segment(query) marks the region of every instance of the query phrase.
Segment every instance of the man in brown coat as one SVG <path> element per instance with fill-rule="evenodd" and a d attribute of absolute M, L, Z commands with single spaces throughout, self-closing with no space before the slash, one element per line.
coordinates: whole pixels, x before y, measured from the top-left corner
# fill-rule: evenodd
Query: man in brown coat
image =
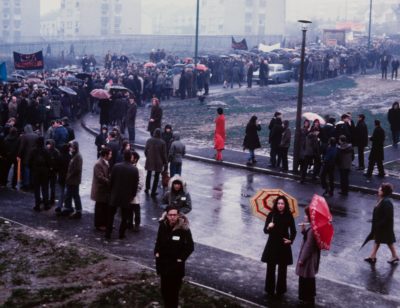
<path fill-rule="evenodd" d="M 104 231 L 106 230 L 107 220 L 107 205 L 109 200 L 110 194 L 110 170 L 109 162 L 112 156 L 112 151 L 108 148 L 102 148 L 100 152 L 100 157 L 94 165 L 93 174 L 92 186 L 91 191 L 91 199 L 96 202 L 95 205 L 94 221 L 94 225 L 97 230 Z"/>
<path fill-rule="evenodd" d="M 146 157 L 145 170 L 147 171 L 145 193 L 148 194 L 149 192 L 151 181 L 152 172 L 154 172 L 154 178 L 151 190 L 151 196 L 154 197 L 157 195 L 157 190 L 160 174 L 164 170 L 167 168 L 167 148 L 165 142 L 161 138 L 161 134 L 160 129 L 156 128 L 154 132 L 153 137 L 147 140 L 145 147 L 144 153 Z"/>

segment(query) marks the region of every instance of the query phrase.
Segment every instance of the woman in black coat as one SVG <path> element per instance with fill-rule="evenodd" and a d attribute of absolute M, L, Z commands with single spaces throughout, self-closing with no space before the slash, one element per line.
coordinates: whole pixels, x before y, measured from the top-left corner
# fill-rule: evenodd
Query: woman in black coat
<path fill-rule="evenodd" d="M 399 102 L 394 102 L 392 106 L 393 107 L 389 109 L 388 114 L 388 121 L 389 121 L 392 134 L 393 146 L 396 147 L 399 141 L 400 129 L 400 113 Z"/>
<path fill-rule="evenodd" d="M 372 251 L 369 257 L 364 259 L 367 262 L 372 264 L 376 263 L 377 258 L 376 257 L 377 252 L 381 244 L 387 244 L 392 254 L 392 258 L 387 262 L 391 264 L 395 264 L 399 262 L 399 258 L 394 245 L 395 241 L 394 229 L 393 208 L 392 202 L 389 198 L 392 193 L 393 189 L 392 185 L 388 183 L 382 183 L 378 190 L 379 202 L 375 207 L 373 211 L 372 226 L 371 231 L 366 240 L 364 244 L 368 241 L 374 239 L 375 243 Z"/>
<path fill-rule="evenodd" d="M 269 235 L 269 237 L 263 253 L 261 261 L 267 263 L 267 267 L 265 287 L 265 291 L 271 296 L 275 294 L 280 295 L 284 294 L 287 289 L 286 280 L 287 270 L 287 266 L 293 264 L 293 260 L 291 246 L 296 236 L 296 229 L 294 219 L 290 211 L 289 204 L 287 198 L 283 196 L 280 196 L 275 199 L 273 209 L 268 215 L 264 229 L 264 233 Z M 278 276 L 277 283 L 275 283 L 275 273 L 277 264 L 278 266 Z"/>
<path fill-rule="evenodd" d="M 160 102 L 157 98 L 153 98 L 152 101 L 152 105 L 150 117 L 147 130 L 149 131 L 151 136 L 153 136 L 153 133 L 155 129 L 159 128 L 161 129 L 162 114 L 163 114 L 162 108 L 159 106 Z"/>
<path fill-rule="evenodd" d="M 257 118 L 254 114 L 249 121 L 246 127 L 245 136 L 243 143 L 243 149 L 249 149 L 249 156 L 247 164 L 250 165 L 256 163 L 254 150 L 258 148 L 261 148 L 260 140 L 257 132 L 261 130 L 261 126 L 259 122 L 257 122 Z"/>

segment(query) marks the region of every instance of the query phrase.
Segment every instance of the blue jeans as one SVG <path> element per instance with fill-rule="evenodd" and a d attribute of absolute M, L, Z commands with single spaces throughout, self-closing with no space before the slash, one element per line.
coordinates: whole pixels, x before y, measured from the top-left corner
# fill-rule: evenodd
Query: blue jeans
<path fill-rule="evenodd" d="M 182 163 L 177 163 L 171 162 L 170 165 L 170 177 L 172 177 L 177 174 L 180 175 L 181 175 L 182 169 Z"/>
<path fill-rule="evenodd" d="M 249 152 L 248 161 L 254 161 L 255 159 L 255 150 L 249 149 Z"/>
<path fill-rule="evenodd" d="M 65 207 L 64 211 L 71 212 L 73 212 L 72 205 L 72 198 L 74 201 L 75 207 L 75 211 L 77 212 L 81 212 L 82 210 L 82 206 L 80 197 L 79 192 L 79 185 L 66 185 L 65 205 Z"/>
<path fill-rule="evenodd" d="M 29 169 L 28 165 L 24 165 L 23 168 L 22 182 L 22 186 L 26 188 L 29 188 L 31 183 L 31 178 L 30 167 Z"/>

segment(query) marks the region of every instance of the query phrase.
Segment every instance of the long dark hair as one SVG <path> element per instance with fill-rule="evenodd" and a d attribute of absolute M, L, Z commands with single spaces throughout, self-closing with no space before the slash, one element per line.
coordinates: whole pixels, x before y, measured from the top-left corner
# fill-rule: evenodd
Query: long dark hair
<path fill-rule="evenodd" d="M 248 123 L 250 125 L 256 125 L 257 117 L 258 116 L 253 115 L 250 119 Z"/>
<path fill-rule="evenodd" d="M 276 214 L 279 213 L 277 206 L 279 200 L 284 200 L 285 206 L 283 213 L 285 215 L 289 214 L 290 216 L 291 214 L 288 199 L 284 196 L 279 196 L 274 200 L 273 209 L 272 207 L 272 212 Z"/>

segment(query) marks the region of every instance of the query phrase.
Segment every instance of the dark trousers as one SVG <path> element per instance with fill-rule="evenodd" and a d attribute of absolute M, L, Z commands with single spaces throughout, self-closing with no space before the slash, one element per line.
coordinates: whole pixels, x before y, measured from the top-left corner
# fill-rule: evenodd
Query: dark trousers
<path fill-rule="evenodd" d="M 300 162 L 300 166 L 301 180 L 304 180 L 307 174 L 308 167 L 312 164 L 313 160 L 313 157 L 311 156 L 305 156 Z"/>
<path fill-rule="evenodd" d="M 95 203 L 94 220 L 94 224 L 95 228 L 103 227 L 107 226 L 107 210 L 108 204 L 105 202 L 97 202 Z"/>
<path fill-rule="evenodd" d="M 287 171 L 288 171 L 288 149 L 290 148 L 283 147 L 279 147 L 278 161 L 277 164 L 279 166 L 281 162 L 282 164 L 282 170 Z"/>
<path fill-rule="evenodd" d="M 247 84 L 248 88 L 251 88 L 252 86 L 252 82 L 253 76 L 247 76 Z"/>
<path fill-rule="evenodd" d="M 141 222 L 140 204 L 130 204 L 130 206 L 128 210 L 128 214 L 127 221 L 128 226 L 132 226 L 134 221 L 135 225 L 135 226 L 139 227 Z"/>
<path fill-rule="evenodd" d="M 205 89 L 204 95 L 209 95 L 209 85 L 210 84 L 206 83 L 204 85 L 204 91 Z"/>
<path fill-rule="evenodd" d="M 135 127 L 128 127 L 129 140 L 130 144 L 132 144 L 133 145 L 135 141 Z"/>
<path fill-rule="evenodd" d="M 11 167 L 13 167 L 12 183 L 12 187 L 16 187 L 17 183 L 17 171 L 18 167 L 17 162 L 18 161 L 0 160 L 0 185 L 2 185 L 6 186 L 8 181 L 8 177 Z"/>
<path fill-rule="evenodd" d="M 275 167 L 277 163 L 277 159 L 279 152 L 279 146 L 271 144 L 270 159 L 270 165 L 273 167 Z"/>
<path fill-rule="evenodd" d="M 82 207 L 81 200 L 79 193 L 79 185 L 66 185 L 65 202 L 65 211 L 69 212 L 73 212 L 72 204 L 72 200 L 74 200 L 75 207 L 75 211 L 77 212 L 81 212 L 82 211 Z"/>
<path fill-rule="evenodd" d="M 53 204 L 55 203 L 55 193 L 56 189 L 57 173 L 54 171 L 50 171 L 49 178 L 50 196 L 50 203 Z"/>
<path fill-rule="evenodd" d="M 399 141 L 400 134 L 400 130 L 394 130 L 390 131 L 392 132 L 392 137 L 393 145 L 397 145 Z"/>
<path fill-rule="evenodd" d="M 315 278 L 308 278 L 300 277 L 299 275 L 299 299 L 305 301 L 310 302 L 314 302 L 314 299 L 316 295 L 316 282 Z"/>
<path fill-rule="evenodd" d="M 153 184 L 151 189 L 151 193 L 156 193 L 158 185 L 160 174 L 160 172 L 154 171 L 154 175 Z M 151 176 L 153 171 L 147 171 L 146 180 L 146 185 L 145 189 L 148 191 L 150 189 L 151 181 Z"/>
<path fill-rule="evenodd" d="M 385 175 L 384 174 L 383 160 L 380 160 L 370 159 L 368 165 L 367 175 L 370 176 L 372 176 L 372 174 L 375 164 L 377 164 L 378 170 L 379 175 L 381 176 Z"/>
<path fill-rule="evenodd" d="M 47 174 L 34 174 L 33 177 L 34 194 L 35 198 L 35 206 L 40 206 L 41 200 L 42 200 L 45 206 L 48 206 L 49 201 L 48 190 L 48 182 L 49 178 Z"/>
<path fill-rule="evenodd" d="M 396 68 L 397 69 L 392 69 L 392 77 L 390 78 L 395 79 L 393 78 L 397 79 L 398 75 L 398 69 Z"/>
<path fill-rule="evenodd" d="M 269 294 L 274 294 L 276 289 L 276 294 L 282 294 L 286 292 L 287 288 L 286 280 L 287 274 L 287 265 L 283 264 L 271 264 L 267 263 L 267 270 L 266 274 L 265 291 Z M 275 273 L 276 271 L 276 266 L 278 266 L 278 278 L 276 283 Z"/>
<path fill-rule="evenodd" d="M 358 151 L 358 167 L 361 168 L 365 168 L 364 155 L 364 149 L 366 149 L 362 146 L 359 146 L 357 147 Z"/>
<path fill-rule="evenodd" d="M 345 194 L 347 194 L 349 189 L 349 177 L 350 169 L 339 169 L 340 176 L 340 180 L 341 192 Z"/>
<path fill-rule="evenodd" d="M 110 237 L 113 229 L 114 219 L 114 217 L 118 209 L 116 206 L 108 206 L 107 209 L 107 220 L 106 233 L 106 237 Z M 123 237 L 127 228 L 127 224 L 129 212 L 129 208 L 128 205 L 126 206 L 120 207 L 121 217 L 121 221 L 119 231 L 119 237 Z"/>
<path fill-rule="evenodd" d="M 322 188 L 326 191 L 330 193 L 333 193 L 334 189 L 334 175 L 335 167 L 334 163 L 330 165 L 324 164 L 323 164 L 320 176 Z M 328 182 L 327 184 L 327 180 L 328 178 Z"/>
<path fill-rule="evenodd" d="M 178 307 L 179 299 L 179 293 L 182 283 L 182 277 L 181 277 L 177 275 L 161 275 L 161 292 L 163 299 L 165 308 L 176 308 Z"/>

